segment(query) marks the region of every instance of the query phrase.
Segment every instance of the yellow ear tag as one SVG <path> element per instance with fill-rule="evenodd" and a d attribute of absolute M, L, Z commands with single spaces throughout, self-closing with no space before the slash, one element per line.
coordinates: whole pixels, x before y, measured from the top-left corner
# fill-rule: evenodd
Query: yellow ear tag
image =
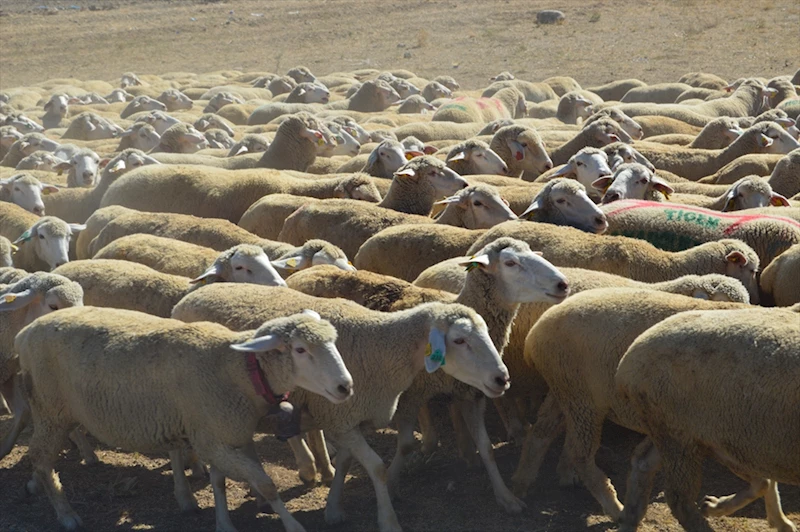
<path fill-rule="evenodd" d="M 733 209 L 735 205 L 735 199 L 731 198 L 727 203 L 725 209 L 727 211 L 733 210 Z"/>
<path fill-rule="evenodd" d="M 12 253 L 17 253 L 15 252 L 19 251 L 19 247 L 13 244 L 11 244 L 11 247 Z"/>
<path fill-rule="evenodd" d="M 353 266 L 352 262 L 350 261 L 348 261 L 348 265 Z"/>
<path fill-rule="evenodd" d="M 410 153 L 406 153 L 405 156 L 406 159 L 410 161 L 413 157 L 414 159 L 414 155 Z"/>
<path fill-rule="evenodd" d="M 11 303 L 15 301 L 17 297 L 15 294 L 6 294 L 3 296 L 6 303 Z"/>
<path fill-rule="evenodd" d="M 661 193 L 664 195 L 666 200 L 669 201 L 670 197 L 670 194 L 665 192 Z"/>
<path fill-rule="evenodd" d="M 43 189 L 41 192 L 42 195 L 49 195 L 51 193 L 50 189 Z"/>
<path fill-rule="evenodd" d="M 317 141 L 318 146 L 322 147 L 325 143 L 324 138 L 320 137 Z"/>
<path fill-rule="evenodd" d="M 293 268 L 293 269 L 297 267 L 297 260 L 293 258 L 292 258 L 288 260 L 287 259 L 286 265 L 291 268 Z"/>

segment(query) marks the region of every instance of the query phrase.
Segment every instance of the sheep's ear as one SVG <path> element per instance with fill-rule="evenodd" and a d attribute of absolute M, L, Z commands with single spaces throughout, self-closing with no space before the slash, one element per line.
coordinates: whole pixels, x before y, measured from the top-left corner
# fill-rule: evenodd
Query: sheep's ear
<path fill-rule="evenodd" d="M 317 320 L 317 321 L 321 321 L 322 318 L 321 318 L 320 314 L 313 310 L 309 309 L 304 309 L 301 313 L 301 314 L 309 316 Z"/>
<path fill-rule="evenodd" d="M 247 146 L 244 145 L 240 146 L 236 152 L 230 156 L 235 156 L 239 155 L 243 153 L 247 153 L 249 151 L 248 150 Z"/>
<path fill-rule="evenodd" d="M 68 172 L 71 169 L 72 165 L 71 161 L 65 161 L 60 163 L 53 167 L 53 169 L 57 171 L 57 175 L 62 175 L 64 171 Z"/>
<path fill-rule="evenodd" d="M 730 263 L 734 264 L 738 264 L 742 266 L 747 266 L 748 262 L 747 258 L 739 251 L 732 251 L 726 256 L 726 260 Z"/>
<path fill-rule="evenodd" d="M 529 219 L 533 217 L 537 210 L 544 208 L 544 201 L 540 197 L 533 200 L 529 207 L 518 217 L 521 219 Z"/>
<path fill-rule="evenodd" d="M 307 260 L 301 255 L 299 255 L 273 261 L 270 262 L 274 267 L 287 270 L 294 271 L 303 269 L 308 267 Z"/>
<path fill-rule="evenodd" d="M 438 151 L 436 147 L 428 145 L 425 145 L 424 148 L 423 153 L 427 155 L 432 155 Z"/>
<path fill-rule="evenodd" d="M 466 152 L 463 150 L 461 150 L 451 157 L 447 159 L 447 162 L 462 160 L 466 160 L 467 158 Z"/>
<path fill-rule="evenodd" d="M 613 182 L 614 178 L 612 177 L 601 177 L 591 183 L 591 186 L 596 189 L 604 192 L 610 187 Z"/>
<path fill-rule="evenodd" d="M 130 128 L 124 131 L 119 134 L 119 137 L 126 137 L 135 134 L 136 130 Z"/>
<path fill-rule="evenodd" d="M 0 297 L 0 311 L 10 311 L 25 307 L 33 301 L 36 297 L 36 292 L 30 289 L 28 289 L 18 293 L 7 293 L 1 296 Z"/>
<path fill-rule="evenodd" d="M 520 143 L 513 139 L 507 139 L 507 144 L 511 151 L 511 153 L 515 160 L 520 161 L 524 159 L 525 155 L 525 149 Z"/>
<path fill-rule="evenodd" d="M 652 184 L 653 188 L 664 195 L 667 200 L 669 200 L 671 194 L 674 193 L 674 189 L 665 181 L 655 176 L 652 179 Z"/>
<path fill-rule="evenodd" d="M 773 139 L 767 136 L 762 133 L 761 135 L 760 133 L 760 138 L 759 143 L 762 148 L 766 148 L 772 145 L 774 141 L 773 140 Z"/>
<path fill-rule="evenodd" d="M 199 283 L 206 284 L 210 278 L 220 276 L 222 273 L 222 264 L 218 262 L 215 262 L 204 272 L 199 276 L 195 278 L 190 281 L 191 284 L 195 284 Z"/>
<path fill-rule="evenodd" d="M 93 121 L 92 120 L 87 118 L 85 121 L 86 125 L 87 131 L 91 132 L 97 129 Z"/>
<path fill-rule="evenodd" d="M 42 183 L 41 186 L 41 191 L 42 195 L 48 195 L 52 193 L 58 192 L 60 189 L 59 187 L 54 185 Z"/>
<path fill-rule="evenodd" d="M 461 202 L 462 198 L 459 196 L 451 196 L 443 199 L 444 200 L 437 201 L 433 204 L 438 205 L 444 205 Z"/>
<path fill-rule="evenodd" d="M 266 336 L 257 337 L 238 344 L 231 344 L 231 348 L 236 351 L 245 352 L 266 352 L 276 348 L 283 343 L 282 339 L 276 335 L 264 335 Z"/>
<path fill-rule="evenodd" d="M 413 168 L 402 168 L 395 172 L 393 176 L 400 177 L 413 177 L 417 174 Z"/>
<path fill-rule="evenodd" d="M 770 205 L 778 207 L 780 206 L 787 207 L 791 206 L 789 200 L 784 196 L 778 193 L 772 192 L 770 199 Z"/>
<path fill-rule="evenodd" d="M 297 95 L 300 96 L 301 96 L 306 93 L 306 90 L 304 88 L 300 87 L 298 90 Z"/>
<path fill-rule="evenodd" d="M 561 167 L 558 171 L 551 175 L 551 177 L 560 177 L 576 173 L 575 172 L 575 169 L 572 163 L 568 161 L 568 163 Z"/>
<path fill-rule="evenodd" d="M 114 174 L 119 172 L 125 169 L 126 167 L 126 161 L 123 159 L 118 159 L 113 165 L 109 166 L 106 170 L 110 173 Z"/>
<path fill-rule="evenodd" d="M 325 143 L 324 136 L 320 131 L 308 128 L 304 128 L 301 132 L 301 136 L 307 139 L 312 142 L 314 142 L 321 146 Z"/>
<path fill-rule="evenodd" d="M 731 128 L 727 130 L 727 132 L 733 135 L 740 136 L 742 135 L 743 131 L 744 130 Z"/>
<path fill-rule="evenodd" d="M 68 225 L 72 233 L 73 232 L 74 233 L 82 231 L 86 229 L 86 224 L 82 224 L 70 223 Z"/>
<path fill-rule="evenodd" d="M 445 365 L 446 345 L 446 333 L 435 326 L 431 328 L 429 335 L 429 341 L 426 349 L 425 362 L 425 368 L 428 373 L 433 373 L 440 367 Z"/>
<path fill-rule="evenodd" d="M 44 109 L 45 111 L 49 111 L 52 106 L 52 100 L 50 100 L 44 105 Z"/>
<path fill-rule="evenodd" d="M 409 151 L 405 151 L 405 156 L 406 160 L 410 160 L 416 157 L 425 155 L 425 153 L 423 152 L 418 151 L 414 150 L 407 150 Z"/>
<path fill-rule="evenodd" d="M 490 260 L 488 255 L 483 254 L 485 255 L 466 257 L 458 262 L 458 266 L 465 266 L 467 271 L 471 271 L 471 270 L 479 267 L 484 268 L 490 264 Z"/>
<path fill-rule="evenodd" d="M 30 241 L 32 238 L 38 234 L 36 227 L 32 227 L 27 230 L 14 241 L 13 244 L 17 244 L 21 245 L 25 243 Z"/>

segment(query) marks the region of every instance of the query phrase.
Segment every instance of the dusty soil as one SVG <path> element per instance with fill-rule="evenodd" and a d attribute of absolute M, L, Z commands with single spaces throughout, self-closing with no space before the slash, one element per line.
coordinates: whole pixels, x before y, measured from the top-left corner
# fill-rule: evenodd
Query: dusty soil
<path fill-rule="evenodd" d="M 63 2 L 0 0 L 0 89 L 58 78 L 117 80 L 123 71 L 151 74 L 228 70 L 284 72 L 293 65 L 306 64 L 317 74 L 362 68 L 405 68 L 427 77 L 448 73 L 470 88 L 484 86 L 489 76 L 508 69 L 524 79 L 536 80 L 555 75 L 571 75 L 585 86 L 633 76 L 651 82 L 676 80 L 685 72 L 703 70 L 731 79 L 746 75 L 771 76 L 795 72 L 798 67 L 800 4 L 795 0 L 648 0 L 637 2 L 562 0 L 556 5 L 540 1 L 418 0 L 399 2 L 352 0 L 300 1 L 249 1 L 78 0 Z M 544 531 L 607 530 L 615 528 L 585 488 L 561 489 L 556 486 L 555 468 L 561 443 L 557 440 L 526 500 L 528 509 L 519 516 L 506 516 L 495 503 L 483 467 L 464 467 L 444 430 L 442 449 L 407 472 L 395 510 L 407 531 Z M 211 530 L 214 526 L 213 498 L 207 480 L 191 480 L 202 509 L 197 515 L 181 516 L 173 497 L 168 460 L 99 447 L 100 466 L 84 467 L 75 450 L 67 451 L 58 466 L 67 495 L 89 530 Z M 328 487 L 305 488 L 298 480 L 290 450 L 270 436 L 260 436 L 257 447 L 290 510 L 310 530 L 359 531 L 376 529 L 376 511 L 370 479 L 356 466 L 348 479 L 344 501 L 350 520 L 340 527 L 326 527 L 323 512 Z M 45 531 L 57 528 L 54 512 L 44 497 L 22 497 L 22 486 L 30 475 L 25 432 L 18 447 L 0 463 L 0 531 Z M 630 453 L 640 437 L 609 425 L 597 460 L 623 494 Z M 228 497 L 234 523 L 242 530 L 282 530 L 274 515 L 260 513 L 245 487 L 229 481 Z M 711 520 L 716 531 L 768 531 L 763 503 L 758 501 L 732 517 Z M 663 501 L 658 484 L 642 530 L 649 532 L 681 530 Z M 745 487 L 743 482 L 714 464 L 708 464 L 702 493 L 726 494 Z M 519 448 L 499 442 L 495 453 L 504 478 L 509 480 L 518 460 Z M 368 437 L 371 444 L 388 464 L 394 452 L 394 432 L 388 429 Z M 800 487 L 781 486 L 784 511 L 800 525 Z M 567 22 L 559 26 L 536 26 L 535 12 L 554 6 L 566 12 Z M 10 416 L 0 416 L 0 435 L 10 428 Z"/>

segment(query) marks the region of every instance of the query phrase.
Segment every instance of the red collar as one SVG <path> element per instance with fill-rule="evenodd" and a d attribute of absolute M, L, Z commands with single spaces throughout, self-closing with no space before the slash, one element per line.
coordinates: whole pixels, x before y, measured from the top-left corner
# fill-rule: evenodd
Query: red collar
<path fill-rule="evenodd" d="M 280 396 L 276 396 L 273 392 L 257 360 L 255 353 L 247 353 L 246 360 L 247 370 L 253 385 L 257 394 L 263 397 L 269 404 L 276 405 L 288 400 L 289 396 L 288 392 Z"/>

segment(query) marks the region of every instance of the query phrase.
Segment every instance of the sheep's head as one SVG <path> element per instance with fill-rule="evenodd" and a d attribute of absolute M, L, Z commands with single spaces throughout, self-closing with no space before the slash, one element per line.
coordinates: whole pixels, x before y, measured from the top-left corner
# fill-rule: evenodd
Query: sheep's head
<path fill-rule="evenodd" d="M 303 82 L 293 89 L 290 96 L 304 103 L 328 103 L 330 98 L 330 91 L 323 85 L 319 83 L 309 82 Z"/>
<path fill-rule="evenodd" d="M 448 197 L 460 190 L 467 187 L 468 183 L 458 174 L 446 166 L 444 162 L 431 156 L 425 155 L 413 158 L 394 173 L 394 180 L 406 184 L 413 184 L 413 186 L 428 189 L 432 192 L 434 198 L 443 196 Z"/>
<path fill-rule="evenodd" d="M 199 283 L 206 284 L 216 282 L 231 282 L 260 284 L 270 286 L 286 286 L 285 282 L 271 264 L 263 249 L 257 246 L 240 244 L 223 252 L 207 270 L 190 282 L 194 284 Z"/>
<path fill-rule="evenodd" d="M 591 108 L 592 102 L 587 99 L 577 92 L 572 91 L 563 95 L 559 101 L 558 108 L 559 114 L 567 114 L 572 115 L 576 118 L 587 119 L 591 114 Z"/>
<path fill-rule="evenodd" d="M 737 279 L 721 274 L 708 274 L 704 275 L 689 275 L 676 279 L 674 283 L 679 283 L 680 288 L 679 293 L 694 298 L 714 301 L 727 302 L 749 303 L 750 299 L 750 295 L 744 285 Z"/>
<path fill-rule="evenodd" d="M 568 281 L 564 275 L 538 252 L 534 252 L 526 242 L 508 237 L 501 237 L 485 246 L 471 257 L 465 257 L 460 264 L 467 267 L 468 275 L 486 275 L 495 276 L 503 300 L 510 304 L 532 303 L 536 302 L 559 303 L 567 297 L 570 291 Z"/>
<path fill-rule="evenodd" d="M 79 284 L 60 275 L 42 272 L 35 272 L 7 287 L 0 295 L 0 312 L 27 308 L 25 325 L 40 317 L 55 311 L 70 307 L 83 306 L 83 289 Z"/>
<path fill-rule="evenodd" d="M 748 289 L 751 304 L 758 304 L 759 292 L 759 287 L 757 279 L 757 273 L 759 269 L 759 257 L 753 249 L 742 241 L 733 239 L 723 239 L 716 242 L 713 246 L 715 255 L 718 254 L 718 260 L 723 261 L 724 274 L 739 280 Z M 698 250 L 698 253 L 709 253 L 705 250 Z"/>
<path fill-rule="evenodd" d="M 69 175 L 68 180 L 71 186 L 90 187 L 96 184 L 100 163 L 100 158 L 94 151 L 84 148 L 73 154 L 69 160 L 59 163 L 55 168 L 60 174 L 66 171 Z"/>
<path fill-rule="evenodd" d="M 45 130 L 43 127 L 24 115 L 16 112 L 15 114 L 7 116 L 4 122 L 4 125 L 12 126 L 23 134 L 28 133 L 39 133 Z"/>
<path fill-rule="evenodd" d="M 451 150 L 447 157 L 447 165 L 457 171 L 463 167 L 471 167 L 475 174 L 487 174 L 508 175 L 508 167 L 500 156 L 491 149 L 487 143 L 479 140 L 469 140 L 458 145 Z"/>
<path fill-rule="evenodd" d="M 800 143 L 778 124 L 774 122 L 762 122 L 752 126 L 745 131 L 734 144 L 738 142 L 746 143 L 751 145 L 755 143 L 757 152 L 763 153 L 784 154 L 788 153 L 800 147 Z"/>
<path fill-rule="evenodd" d="M 128 148 L 121 152 L 115 157 L 108 162 L 103 171 L 104 175 L 110 175 L 119 176 L 129 171 L 146 165 L 161 164 L 161 163 L 141 150 L 133 148 Z"/>
<path fill-rule="evenodd" d="M 395 78 L 391 80 L 385 79 L 395 90 L 401 98 L 407 98 L 414 95 L 420 95 L 421 92 L 419 88 L 414 85 L 406 80 L 398 78 Z"/>
<path fill-rule="evenodd" d="M 51 172 L 56 171 L 56 166 L 64 161 L 58 158 L 50 152 L 46 152 L 40 150 L 24 158 L 17 164 L 16 169 L 19 170 L 33 170 Z"/>
<path fill-rule="evenodd" d="M 363 99 L 367 101 L 372 101 L 378 109 L 382 110 L 387 108 L 399 101 L 400 97 L 396 91 L 387 82 L 380 80 L 374 80 L 363 83 L 356 93 L 352 98 L 355 99 Z"/>
<path fill-rule="evenodd" d="M 582 130 L 586 140 L 586 145 L 599 148 L 615 142 L 631 143 L 632 139 L 622 128 L 617 122 L 607 117 L 603 117 L 590 124 Z"/>
<path fill-rule="evenodd" d="M 291 386 L 296 386 L 317 394 L 336 404 L 346 401 L 353 393 L 353 381 L 335 345 L 337 337 L 336 329 L 328 321 L 324 320 L 314 311 L 305 310 L 301 313 L 268 321 L 258 328 L 250 339 L 230 346 L 233 350 L 254 353 L 263 353 L 270 352 L 273 364 L 282 362 L 291 368 Z M 279 394 L 291 391 L 279 389 L 273 392 Z M 280 357 L 291 357 L 291 362 Z M 274 358 L 277 352 L 280 358 Z"/>
<path fill-rule="evenodd" d="M 371 141 L 370 134 L 359 124 L 355 120 L 348 116 L 338 116 L 332 118 L 331 121 L 341 125 L 345 130 L 359 142 L 363 144 Z"/>
<path fill-rule="evenodd" d="M 612 176 L 612 171 L 608 164 L 608 157 L 604 151 L 596 148 L 586 147 L 579 151 L 569 159 L 568 163 L 559 169 L 552 177 L 570 177 L 575 179 L 587 189 L 591 189 L 592 183 L 599 179 Z"/>
<path fill-rule="evenodd" d="M 335 188 L 334 193 L 334 197 L 341 198 L 352 199 L 374 203 L 381 202 L 381 194 L 369 175 L 361 173 L 355 173 L 353 175 L 343 178 Z"/>
<path fill-rule="evenodd" d="M 698 136 L 703 134 L 704 132 L 716 136 L 721 135 L 725 140 L 725 147 L 740 137 L 744 132 L 737 121 L 728 117 L 720 117 L 710 121 L 703 129 Z"/>
<path fill-rule="evenodd" d="M 359 142 L 343 128 L 340 124 L 334 122 L 330 122 L 325 125 L 327 130 L 337 145 L 334 147 L 323 149 L 317 155 L 326 156 L 343 155 L 352 157 L 359 154 L 361 146 Z"/>
<path fill-rule="evenodd" d="M 316 76 L 314 76 L 308 68 L 304 66 L 298 66 L 291 69 L 287 72 L 287 76 L 288 76 L 298 83 L 308 82 L 310 83 L 316 81 Z"/>
<path fill-rule="evenodd" d="M 50 98 L 44 105 L 44 109 L 48 115 L 55 115 L 62 118 L 67 115 L 69 102 L 69 97 L 64 94 L 53 94 Z"/>
<path fill-rule="evenodd" d="M 120 115 L 121 118 L 125 118 L 136 113 L 156 110 L 161 111 L 165 111 L 166 107 L 163 103 L 148 96 L 144 95 L 141 95 L 134 98 L 125 108 Z"/>
<path fill-rule="evenodd" d="M 115 89 L 109 94 L 104 98 L 110 103 L 121 103 L 133 100 L 134 96 L 129 93 L 123 89 Z"/>
<path fill-rule="evenodd" d="M 270 81 L 267 88 L 275 96 L 291 92 L 297 85 L 297 82 L 292 78 L 288 76 L 281 77 L 276 77 Z"/>
<path fill-rule="evenodd" d="M 422 141 L 413 136 L 409 136 L 404 138 L 401 143 L 406 152 L 406 158 L 412 157 L 420 154 L 433 155 L 439 150 L 432 146 L 425 145 Z"/>
<path fill-rule="evenodd" d="M 218 129 L 210 129 L 204 132 L 204 135 L 208 143 L 208 147 L 216 149 L 231 149 L 235 143 L 234 139 L 229 136 L 225 131 Z"/>
<path fill-rule="evenodd" d="M 475 136 L 490 135 L 494 135 L 500 128 L 508 126 L 515 125 L 514 119 L 503 118 L 487 123 Z"/>
<path fill-rule="evenodd" d="M 405 149 L 401 143 L 395 140 L 384 140 L 375 147 L 371 153 L 362 171 L 377 177 L 389 178 L 407 162 Z"/>
<path fill-rule="evenodd" d="M 135 123 L 143 122 L 151 125 L 159 135 L 163 135 L 170 127 L 181 123 L 181 121 L 165 113 L 165 112 L 156 110 L 149 113 L 136 119 Z"/>
<path fill-rule="evenodd" d="M 269 139 L 257 134 L 245 134 L 240 141 L 232 146 L 227 156 L 231 157 L 245 153 L 255 153 L 264 152 L 268 149 L 269 143 Z"/>
<path fill-rule="evenodd" d="M 433 81 L 440 84 L 446 88 L 451 91 L 457 91 L 460 87 L 459 83 L 451 76 L 441 75 L 436 77 Z"/>
<path fill-rule="evenodd" d="M 583 122 L 583 128 L 587 127 L 591 123 L 601 118 L 606 117 L 618 123 L 623 130 L 633 139 L 642 139 L 644 135 L 643 127 L 617 107 L 611 107 L 595 112 Z"/>
<path fill-rule="evenodd" d="M 232 104 L 241 104 L 245 101 L 240 97 L 230 92 L 225 91 L 219 92 L 212 97 L 203 111 L 205 113 L 216 113 L 224 106 Z"/>
<path fill-rule="evenodd" d="M 470 186 L 443 200 L 436 202 L 447 206 L 442 216 L 446 216 L 447 211 L 451 209 L 458 209 L 462 211 L 459 216 L 464 222 L 465 227 L 471 229 L 487 229 L 504 222 L 517 219 L 517 217 L 509 207 L 507 201 L 502 198 L 496 188 L 485 184 L 479 184 Z"/>
<path fill-rule="evenodd" d="M 199 131 L 204 132 L 209 129 L 213 128 L 220 129 L 226 132 L 229 136 L 233 137 L 235 133 L 225 119 L 215 114 L 211 113 L 207 113 L 202 115 L 199 119 L 197 119 L 193 125 Z"/>
<path fill-rule="evenodd" d="M 165 105 L 167 111 L 187 110 L 193 108 L 193 102 L 187 95 L 176 89 L 167 89 L 159 95 L 160 96 L 156 99 Z"/>
<path fill-rule="evenodd" d="M 631 163 L 638 163 L 647 167 L 651 172 L 655 172 L 655 168 L 638 150 L 627 144 L 620 142 L 615 142 L 602 148 L 603 152 L 608 156 L 609 161 L 612 171 L 622 164 Z"/>
<path fill-rule="evenodd" d="M 515 76 L 511 73 L 507 71 L 504 71 L 499 74 L 495 76 L 489 78 L 489 80 L 494 82 L 501 81 L 507 81 L 515 79 Z"/>
<path fill-rule="evenodd" d="M 0 126 L 0 146 L 5 149 L 8 150 L 15 142 L 23 137 L 23 134 L 16 129 L 15 127 L 11 126 Z"/>
<path fill-rule="evenodd" d="M 355 269 L 343 251 L 338 247 L 326 241 L 318 239 L 313 239 L 308 241 L 302 246 L 294 249 L 285 253 L 271 263 L 273 266 L 293 272 L 320 265 L 332 265 L 344 271 L 355 271 Z"/>
<path fill-rule="evenodd" d="M 422 93 L 426 100 L 430 102 L 440 98 L 450 98 L 452 95 L 452 91 L 440 83 L 434 81 L 430 82 L 423 88 Z"/>
<path fill-rule="evenodd" d="M 493 137 L 490 146 L 506 163 L 509 168 L 519 168 L 523 171 L 529 171 L 537 173 L 542 173 L 552 168 L 553 164 L 546 151 L 540 136 L 534 129 L 527 126 L 512 125 L 500 128 Z"/>
<path fill-rule="evenodd" d="M 59 191 L 59 187 L 53 185 L 42 183 L 37 179 L 31 175 L 22 173 L 13 176 L 7 179 L 0 179 L 0 198 L 15 204 L 30 212 L 40 216 L 45 215 L 45 207 L 43 202 L 41 196 Z"/>
<path fill-rule="evenodd" d="M 60 147 L 59 143 L 46 137 L 40 133 L 29 133 L 26 134 L 12 145 L 12 150 L 18 150 L 22 156 L 27 156 L 39 150 L 49 152 L 53 152 Z"/>
<path fill-rule="evenodd" d="M 420 94 L 415 94 L 407 97 L 403 100 L 399 102 L 399 106 L 397 112 L 400 114 L 423 114 L 429 111 L 433 111 L 437 108 L 427 101 Z"/>
<path fill-rule="evenodd" d="M 123 131 L 120 127 L 96 113 L 86 112 L 79 115 L 70 123 L 69 130 L 75 133 L 71 138 L 79 138 L 82 140 L 97 140 L 114 138 L 120 135 Z"/>
<path fill-rule="evenodd" d="M 267 88 L 270 82 L 279 77 L 275 74 L 269 74 L 267 75 L 258 77 L 251 82 L 251 85 L 255 88 Z"/>
<path fill-rule="evenodd" d="M 122 140 L 121 145 L 125 144 L 137 149 L 144 151 L 149 151 L 156 147 L 160 142 L 161 137 L 152 125 L 144 122 L 137 122 L 119 135 Z"/>
<path fill-rule="evenodd" d="M 606 216 L 588 196 L 585 187 L 577 181 L 563 178 L 559 178 L 548 182 L 532 202 L 530 206 L 520 215 L 520 219 L 525 219 L 575 227 L 584 231 L 599 234 L 605 232 L 608 226 Z"/>
<path fill-rule="evenodd" d="M 129 86 L 140 86 L 144 84 L 142 82 L 135 73 L 131 72 L 126 72 L 121 76 L 120 85 L 121 88 L 124 89 Z"/>
<path fill-rule="evenodd" d="M 193 126 L 186 124 L 178 124 L 169 128 L 162 136 L 159 146 L 166 151 L 170 151 L 174 153 L 194 153 L 199 150 L 208 147 L 208 142 L 203 134 L 197 131 Z"/>
<path fill-rule="evenodd" d="M 37 257 L 49 265 L 51 270 L 69 261 L 69 243 L 73 234 L 86 228 L 83 224 L 69 224 L 57 218 L 46 216 L 41 218 L 15 240 L 14 244 L 20 247 L 27 246 L 33 246 Z"/>
<path fill-rule="evenodd" d="M 602 205 L 623 199 L 661 199 L 657 196 L 653 196 L 656 191 L 668 199 L 674 191 L 667 182 L 658 177 L 645 166 L 637 163 L 619 165 L 616 169 L 613 177 L 604 177 L 597 180 L 591 185 L 595 188 L 604 191 L 601 201 Z"/>
<path fill-rule="evenodd" d="M 766 179 L 754 175 L 742 178 L 732 185 L 726 193 L 725 198 L 725 203 L 722 212 L 769 206 L 789 206 L 789 202 L 786 197 L 773 191 Z"/>

